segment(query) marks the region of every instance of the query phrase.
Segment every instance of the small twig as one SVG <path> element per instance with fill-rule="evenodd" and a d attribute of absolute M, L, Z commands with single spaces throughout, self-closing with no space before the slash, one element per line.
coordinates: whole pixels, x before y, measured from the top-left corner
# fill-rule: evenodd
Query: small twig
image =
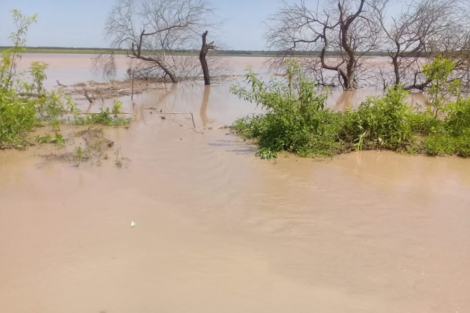
<path fill-rule="evenodd" d="M 194 116 L 192 112 L 155 112 L 155 114 L 168 115 L 185 115 L 190 114 L 193 126 L 192 130 L 193 129 L 196 132 L 200 134 L 204 134 L 202 131 L 198 130 L 198 129 L 195 123 Z M 150 110 L 156 110 L 158 109 L 152 108 L 145 108 L 143 109 Z M 178 123 L 181 127 L 182 125 Z"/>
<path fill-rule="evenodd" d="M 132 74 L 132 86 L 131 97 L 131 101 L 133 100 L 134 94 L 134 80 L 135 72 L 133 69 Z"/>
<path fill-rule="evenodd" d="M 84 94 L 87 99 L 88 100 L 90 104 L 94 102 L 94 101 L 88 94 L 87 90 L 85 88 L 84 90 Z"/>
<path fill-rule="evenodd" d="M 162 115 L 166 114 L 179 115 L 185 115 L 189 113 L 187 112 L 155 112 L 155 114 L 164 114 Z M 159 109 L 153 108 L 144 108 L 142 109 L 149 110 L 157 110 Z"/>
<path fill-rule="evenodd" d="M 195 123 L 193 114 L 190 110 L 189 114 L 191 115 L 193 126 L 195 129 L 197 128 Z"/>
<path fill-rule="evenodd" d="M 190 110 L 189 114 L 191 115 L 193 126 L 194 131 L 198 132 L 197 133 L 203 134 L 205 133 L 199 130 L 198 129 L 195 123 L 194 116 L 192 112 Z"/>
<path fill-rule="evenodd" d="M 57 79 L 56 81 L 58 85 L 58 86 L 65 87 L 69 87 L 67 85 L 61 84 Z"/>
<path fill-rule="evenodd" d="M 175 120 L 170 120 L 173 122 L 177 124 L 182 127 L 184 126 L 184 125 L 180 123 Z"/>

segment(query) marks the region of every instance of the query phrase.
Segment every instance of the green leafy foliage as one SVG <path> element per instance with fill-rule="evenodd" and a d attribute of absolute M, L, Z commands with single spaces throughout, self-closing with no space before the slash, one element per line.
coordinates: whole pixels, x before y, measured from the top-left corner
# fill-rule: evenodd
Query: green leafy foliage
<path fill-rule="evenodd" d="M 266 159 L 273 158 L 276 152 L 281 151 L 293 152 L 301 156 L 330 156 L 355 150 L 380 149 L 412 153 L 424 153 L 432 156 L 447 155 L 470 156 L 470 99 L 463 99 L 460 95 L 458 81 L 446 82 L 455 65 L 449 60 L 438 58 L 424 70 L 431 82 L 429 105 L 431 109 L 426 112 L 414 112 L 406 102 L 407 92 L 399 88 L 389 89 L 384 97 L 372 97 L 363 102 L 357 110 L 344 113 L 334 112 L 324 108 L 326 96 L 315 92 L 315 85 L 302 74 L 297 65 L 291 61 L 287 62 L 286 81 L 271 80 L 268 84 L 263 82 L 250 70 L 247 75 L 248 88 L 240 85 L 232 87 L 232 92 L 241 98 L 262 106 L 266 113 L 238 119 L 231 127 L 247 139 L 255 139 L 261 147 L 257 155 Z M 438 118 L 442 112 L 444 117 Z"/>
<path fill-rule="evenodd" d="M 262 159 L 277 159 L 278 157 L 278 156 L 277 152 L 274 152 L 272 151 L 268 148 L 261 148 L 256 154 L 256 156 L 258 156 Z"/>
<path fill-rule="evenodd" d="M 354 142 L 356 150 L 381 148 L 393 150 L 400 150 L 411 144 L 414 139 L 409 121 L 411 113 L 411 109 L 405 101 L 407 93 L 399 88 L 397 89 L 390 88 L 384 98 L 372 97 L 361 104 L 357 111 L 350 111 L 344 115 L 345 123 L 342 132 L 345 142 Z"/>
<path fill-rule="evenodd" d="M 291 61 L 287 63 L 286 73 L 287 83 L 274 80 L 264 83 L 250 70 L 246 78 L 251 88 L 247 89 L 239 85 L 232 87 L 232 92 L 245 100 L 256 103 L 264 108 L 266 112 L 264 115 L 249 117 L 235 121 L 234 128 L 242 133 L 248 138 L 254 138 L 258 139 L 260 146 L 274 152 L 283 150 L 304 155 L 331 155 L 333 151 L 341 148 L 337 134 L 337 119 L 338 114 L 324 110 L 326 95 L 315 93 L 315 85 L 303 75 L 298 64 Z"/>
<path fill-rule="evenodd" d="M 9 37 L 14 46 L 3 51 L 0 61 L 0 149 L 9 148 L 23 148 L 30 143 L 26 139 L 27 133 L 31 131 L 34 127 L 39 126 L 43 123 L 49 123 L 55 131 L 59 131 L 59 126 L 73 117 L 72 124 L 99 124 L 113 126 L 128 126 L 131 120 L 118 117 L 121 112 L 122 102 L 115 100 L 112 112 L 108 108 L 100 113 L 84 117 L 79 116 L 80 112 L 75 104 L 68 95 L 65 95 L 61 92 L 47 92 L 44 87 L 44 82 L 47 78 L 46 74 L 47 64 L 40 62 L 33 62 L 27 72 L 17 72 L 17 65 L 22 53 L 26 51 L 26 36 L 29 26 L 36 21 L 37 16 L 23 16 L 19 10 L 11 10 L 16 29 Z M 50 141 L 60 145 L 66 143 L 58 132 L 55 138 Z M 49 138 L 44 137 L 38 140 L 47 142 Z"/>
<path fill-rule="evenodd" d="M 98 124 L 107 126 L 122 127 L 126 127 L 130 125 L 132 119 L 117 117 L 117 115 L 108 108 L 105 109 L 101 109 L 100 113 L 96 113 L 85 116 L 76 116 L 74 120 L 73 119 L 71 123 L 74 125 L 83 125 Z"/>
<path fill-rule="evenodd" d="M 66 141 L 62 134 L 58 133 L 55 133 L 55 136 L 53 137 L 49 134 L 40 135 L 36 137 L 36 141 L 41 144 L 46 144 L 51 143 L 55 144 L 59 146 L 64 146 L 66 142 Z"/>
<path fill-rule="evenodd" d="M 423 71 L 430 84 L 428 92 L 429 94 L 429 99 L 427 103 L 429 107 L 429 113 L 436 118 L 438 117 L 441 112 L 445 111 L 447 105 L 452 97 L 460 97 L 460 81 L 458 80 L 449 81 L 449 77 L 456 65 L 454 61 L 438 56 L 430 63 L 423 66 Z"/>
<path fill-rule="evenodd" d="M 122 114 L 122 102 L 117 100 L 118 99 L 114 99 L 114 102 L 112 110 L 112 114 L 116 117 L 118 116 L 116 115 Z"/>
<path fill-rule="evenodd" d="M 13 147 L 20 148 L 24 148 L 27 143 L 22 138 L 39 123 L 36 118 L 35 104 L 30 100 L 19 97 L 15 92 L 9 91 L 0 92 L 0 148 L 8 148 Z"/>

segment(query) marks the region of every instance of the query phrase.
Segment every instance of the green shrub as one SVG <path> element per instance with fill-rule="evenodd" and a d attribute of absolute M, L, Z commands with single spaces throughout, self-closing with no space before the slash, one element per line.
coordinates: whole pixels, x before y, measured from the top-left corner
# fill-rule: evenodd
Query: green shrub
<path fill-rule="evenodd" d="M 315 85 L 303 75 L 298 64 L 293 62 L 288 62 L 286 71 L 287 83 L 272 80 L 268 83 L 261 82 L 251 70 L 247 75 L 247 81 L 251 88 L 247 89 L 239 85 L 232 87 L 232 92 L 245 100 L 261 105 L 266 110 L 265 114 L 238 119 L 232 127 L 247 138 L 256 138 L 261 148 L 265 148 L 271 151 L 287 151 L 297 153 L 304 156 L 315 155 L 330 156 L 342 149 L 341 139 L 336 135 L 341 127 L 339 114 L 324 109 L 326 98 L 325 94 L 317 94 L 314 90 Z"/>
<path fill-rule="evenodd" d="M 437 156 L 450 155 L 454 154 L 455 138 L 446 134 L 439 134 L 435 135 L 432 135 L 424 139 L 422 144 L 424 151 L 427 155 L 433 156 Z"/>
<path fill-rule="evenodd" d="M 417 113 L 410 114 L 408 118 L 410 125 L 412 131 L 419 134 L 426 135 L 441 133 L 445 131 L 446 126 L 444 122 L 431 116 L 428 112 L 415 112 Z"/>
<path fill-rule="evenodd" d="M 70 97 L 58 92 L 48 92 L 44 89 L 43 82 L 47 78 L 45 72 L 47 64 L 40 62 L 33 62 L 28 70 L 29 78 L 24 77 L 24 73 L 17 71 L 17 65 L 22 53 L 26 50 L 25 39 L 29 26 L 36 21 L 36 15 L 29 17 L 24 16 L 17 10 L 12 10 L 13 17 L 17 30 L 9 36 L 14 46 L 3 51 L 0 61 L 0 148 L 23 148 L 29 143 L 25 138 L 28 132 L 43 122 L 49 123 L 57 131 L 60 124 L 66 121 L 67 116 L 74 115 L 73 124 L 99 124 L 111 126 L 128 126 L 131 119 L 124 119 L 117 116 L 121 114 L 122 102 L 115 100 L 112 111 L 106 109 L 99 113 L 85 117 L 78 117 L 79 111 Z M 50 141 L 62 146 L 65 142 L 59 133 Z M 46 142 L 48 138 L 40 138 L 40 141 Z"/>
<path fill-rule="evenodd" d="M 423 72 L 429 82 L 429 86 L 428 90 L 429 98 L 427 102 L 429 114 L 436 118 L 438 117 L 440 113 L 446 111 L 447 104 L 449 103 L 453 97 L 460 97 L 460 80 L 455 80 L 449 81 L 449 76 L 456 67 L 456 63 L 453 61 L 440 56 L 438 56 L 430 63 L 423 66 Z"/>
<path fill-rule="evenodd" d="M 284 82 L 272 80 L 268 83 L 261 82 L 252 71 L 247 74 L 248 89 L 239 85 L 232 88 L 233 93 L 244 99 L 262 106 L 266 113 L 247 117 L 235 121 L 232 128 L 246 138 L 257 140 L 261 150 L 256 154 L 262 158 L 272 158 L 277 151 L 286 151 L 295 153 L 301 156 L 329 156 L 354 150 L 373 149 L 383 149 L 413 153 L 424 153 L 431 156 L 456 155 L 463 157 L 470 157 L 470 99 L 463 99 L 458 91 L 459 81 L 448 82 L 446 80 L 453 68 L 453 63 L 441 58 L 436 58 L 435 62 L 425 68 L 426 73 L 431 81 L 431 92 L 430 109 L 426 112 L 413 112 L 406 102 L 407 92 L 399 88 L 389 89 L 384 97 L 371 97 L 361 104 L 357 110 L 339 114 L 323 108 L 326 100 L 325 95 L 315 93 L 315 85 L 302 74 L 297 64 L 291 61 L 287 62 L 286 78 Z M 439 114 L 444 113 L 445 119 L 438 119 Z"/>
<path fill-rule="evenodd" d="M 302 156 L 331 156 L 353 150 L 380 148 L 396 150 L 405 148 L 413 143 L 414 138 L 409 120 L 412 113 L 405 101 L 406 92 L 400 89 L 396 90 L 390 89 L 384 98 L 370 98 L 362 104 L 357 111 L 351 111 L 344 114 L 324 109 L 326 95 L 315 93 L 315 85 L 304 76 L 296 63 L 288 62 L 286 72 L 286 82 L 272 81 L 266 84 L 258 79 L 254 73 L 250 71 L 247 76 L 247 80 L 251 88 L 247 89 L 239 85 L 232 88 L 233 93 L 246 100 L 259 104 L 266 110 L 265 114 L 238 119 L 232 127 L 246 138 L 256 138 L 261 148 L 267 148 L 273 151 L 287 151 L 296 153 Z"/>
<path fill-rule="evenodd" d="M 464 132 L 468 132 L 470 128 L 470 98 L 465 99 L 459 98 L 458 100 L 451 104 L 447 110 L 448 111 L 448 115 L 446 119 L 446 123 L 448 131 L 454 136 L 460 136 Z"/>
<path fill-rule="evenodd" d="M 394 150 L 400 150 L 413 143 L 414 139 L 412 132 L 410 121 L 411 110 L 405 101 L 407 95 L 406 91 L 390 88 L 384 98 L 372 97 L 361 104 L 358 110 L 347 112 L 345 118 L 346 122 L 342 132 L 345 140 L 354 142 L 358 150 L 363 149 L 371 149 L 382 148 Z"/>
<path fill-rule="evenodd" d="M 0 148 L 9 148 L 11 147 L 24 148 L 26 144 L 23 138 L 26 134 L 28 132 L 38 124 L 36 116 L 35 106 L 34 102 L 17 96 L 13 89 L 8 91 L 3 90 L 0 94 Z"/>
<path fill-rule="evenodd" d="M 109 108 L 105 109 L 101 109 L 100 113 L 96 113 L 90 114 L 86 116 L 76 116 L 71 122 L 72 125 L 83 125 L 98 124 L 108 126 L 122 127 L 122 126 L 126 127 L 130 125 L 131 119 L 121 118 L 111 112 Z"/>

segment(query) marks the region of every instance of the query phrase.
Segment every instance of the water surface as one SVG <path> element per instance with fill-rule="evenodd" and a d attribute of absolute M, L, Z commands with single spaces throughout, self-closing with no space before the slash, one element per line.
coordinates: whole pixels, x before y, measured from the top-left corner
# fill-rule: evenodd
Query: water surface
<path fill-rule="evenodd" d="M 125 110 L 135 113 L 137 119 L 129 129 L 107 129 L 106 134 L 130 161 L 121 168 L 114 166 L 112 151 L 109 160 L 100 166 L 85 164 L 77 168 L 71 164 L 46 161 L 40 156 L 53 148 L 37 147 L 24 151 L 0 151 L 0 312 L 16 313 L 117 312 L 186 312 L 190 313 L 225 312 L 318 312 L 335 313 L 356 312 L 415 313 L 470 312 L 470 167 L 469 160 L 400 155 L 388 152 L 361 152 L 323 160 L 305 159 L 284 155 L 277 161 L 264 161 L 254 157 L 256 148 L 221 127 L 237 118 L 261 110 L 253 104 L 243 102 L 228 93 L 229 83 L 204 89 L 197 81 L 137 96 L 134 103 L 124 98 Z M 148 107 L 167 112 L 193 112 L 197 126 L 204 134 L 193 132 L 189 115 L 175 115 L 163 120 Z M 73 129 L 63 126 L 62 133 L 69 134 Z M 90 110 L 98 110 L 101 104 L 97 102 Z"/>

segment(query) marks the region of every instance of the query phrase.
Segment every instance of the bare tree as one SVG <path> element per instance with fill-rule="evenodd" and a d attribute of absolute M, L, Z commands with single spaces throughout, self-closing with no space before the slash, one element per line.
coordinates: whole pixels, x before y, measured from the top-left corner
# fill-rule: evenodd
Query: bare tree
<path fill-rule="evenodd" d="M 125 50 L 128 57 L 135 61 L 135 67 L 143 71 L 151 72 L 173 82 L 177 82 L 190 73 L 193 69 L 186 66 L 196 63 L 187 60 L 193 58 L 197 59 L 196 55 L 189 57 L 175 55 L 197 50 L 198 42 L 197 38 L 204 30 L 213 28 L 216 24 L 214 20 L 214 9 L 211 4 L 210 0 L 118 0 L 108 17 L 105 28 L 105 34 L 111 41 L 112 50 Z M 104 68 L 112 73 L 114 58 L 108 54 L 99 57 L 94 63 Z"/>
<path fill-rule="evenodd" d="M 318 8 L 312 9 L 307 7 L 304 0 L 297 4 L 290 4 L 285 2 L 280 10 L 269 18 L 268 24 L 271 25 L 266 35 L 267 40 L 271 49 L 283 52 L 282 57 L 292 57 L 300 54 L 308 57 L 310 67 L 323 82 L 325 70 L 332 72 L 337 77 L 339 82 L 345 90 L 351 90 L 358 87 L 358 78 L 356 74 L 358 69 L 361 65 L 362 58 L 379 46 L 380 32 L 380 27 L 365 0 L 338 0 L 326 2 L 323 9 Z"/>
<path fill-rule="evenodd" d="M 413 0 L 405 4 L 398 16 L 387 18 L 387 10 L 390 5 L 389 0 L 381 1 L 372 1 L 372 6 L 386 38 L 385 47 L 393 68 L 393 72 L 388 82 L 384 78 L 384 85 L 402 85 L 406 89 L 415 89 L 424 90 L 431 82 L 425 78 L 421 70 L 424 63 L 438 54 L 445 54 L 456 57 L 458 53 L 462 57 L 462 52 L 468 50 L 468 25 L 464 26 L 463 22 L 468 20 L 462 16 L 463 9 L 461 0 Z M 463 68 L 465 62 L 459 59 L 459 67 Z"/>
<path fill-rule="evenodd" d="M 205 31 L 202 36 L 202 45 L 200 53 L 199 58 L 203 72 L 204 79 L 205 83 L 206 86 L 211 84 L 210 81 L 210 76 L 208 64 L 206 58 L 208 51 L 216 48 L 214 44 L 214 42 L 208 43 L 207 44 L 207 39 L 208 31 Z"/>

